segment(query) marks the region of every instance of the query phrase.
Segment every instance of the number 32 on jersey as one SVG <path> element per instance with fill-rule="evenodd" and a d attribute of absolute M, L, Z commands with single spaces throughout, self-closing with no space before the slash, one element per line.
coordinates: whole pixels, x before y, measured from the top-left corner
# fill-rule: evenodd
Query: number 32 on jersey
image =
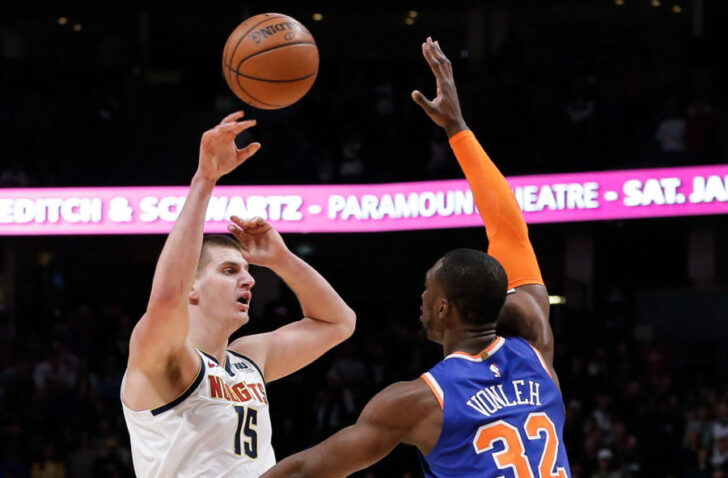
<path fill-rule="evenodd" d="M 544 447 L 540 460 L 537 474 L 532 470 L 527 457 L 520 430 L 512 425 L 502 420 L 480 427 L 475 436 L 473 443 L 475 451 L 479 454 L 487 452 L 493 449 L 496 442 L 503 442 L 504 449 L 491 455 L 499 469 L 511 468 L 516 478 L 567 478 L 566 470 L 562 467 L 556 468 L 556 464 L 559 442 L 553 422 L 542 412 L 536 412 L 528 415 L 524 425 L 525 437 L 530 440 L 537 440 L 545 437 Z"/>

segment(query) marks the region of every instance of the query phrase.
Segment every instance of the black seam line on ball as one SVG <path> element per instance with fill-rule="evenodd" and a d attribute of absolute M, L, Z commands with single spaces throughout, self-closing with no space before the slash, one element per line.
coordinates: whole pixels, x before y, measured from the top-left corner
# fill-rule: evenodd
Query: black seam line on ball
<path fill-rule="evenodd" d="M 297 45 L 316 45 L 316 42 L 306 41 L 298 41 L 296 42 L 291 42 L 278 45 L 259 51 L 241 59 L 236 68 L 236 70 L 239 70 L 242 64 L 249 59 L 256 56 L 269 51 L 288 46 Z"/>
<path fill-rule="evenodd" d="M 236 74 L 235 79 L 237 84 L 241 91 L 254 101 L 258 102 L 262 105 L 274 107 L 282 107 L 287 105 L 285 105 L 267 103 L 258 99 L 248 92 L 243 86 L 241 82 L 241 76 Z"/>
<path fill-rule="evenodd" d="M 259 25 L 268 21 L 272 19 L 281 18 L 285 18 L 285 15 L 280 15 L 276 16 L 271 16 L 251 26 L 249 30 L 242 35 L 240 37 L 237 43 L 233 49 L 230 55 L 230 61 L 233 61 L 234 55 L 237 50 L 239 46 L 248 34 Z M 223 56 L 223 64 L 225 61 L 224 54 Z"/>
<path fill-rule="evenodd" d="M 270 79 L 260 78 L 248 75 L 245 74 L 233 69 L 230 65 L 225 64 L 224 66 L 232 71 L 232 73 L 245 78 L 248 79 L 265 82 L 281 83 L 285 83 L 299 81 L 309 78 L 317 74 L 318 70 L 315 71 L 307 75 L 298 78 L 288 79 Z"/>

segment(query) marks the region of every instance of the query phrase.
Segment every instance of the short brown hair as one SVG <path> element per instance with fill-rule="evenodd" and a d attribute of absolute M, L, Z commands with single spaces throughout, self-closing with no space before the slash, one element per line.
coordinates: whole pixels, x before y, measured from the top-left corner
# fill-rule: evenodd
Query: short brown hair
<path fill-rule="evenodd" d="M 197 271 L 203 270 L 209 261 L 209 254 L 207 254 L 208 249 L 212 247 L 219 247 L 233 249 L 243 252 L 243 249 L 239 242 L 229 236 L 217 234 L 204 236 L 199 257 Z"/>

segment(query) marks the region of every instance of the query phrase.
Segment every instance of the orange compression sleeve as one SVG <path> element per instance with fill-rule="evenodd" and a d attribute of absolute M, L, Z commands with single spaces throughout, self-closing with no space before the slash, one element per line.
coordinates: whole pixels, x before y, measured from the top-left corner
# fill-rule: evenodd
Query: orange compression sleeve
<path fill-rule="evenodd" d="M 508 287 L 512 288 L 528 284 L 544 284 L 534 251 L 528 237 L 527 227 L 514 193 L 502 174 L 491 160 L 470 130 L 464 130 L 450 138 L 450 145 L 465 175 L 473 193 L 475 202 L 485 226 L 489 244 L 488 253 L 499 261 L 506 271 L 508 279 Z"/>

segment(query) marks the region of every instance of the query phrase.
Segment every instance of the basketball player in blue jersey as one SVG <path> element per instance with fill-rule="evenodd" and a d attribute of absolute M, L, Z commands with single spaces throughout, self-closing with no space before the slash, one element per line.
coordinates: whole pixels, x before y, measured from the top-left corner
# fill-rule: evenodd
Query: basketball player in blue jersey
<path fill-rule="evenodd" d="M 244 113 L 238 112 L 225 117 L 221 123 L 203 134 L 200 149 L 198 169 L 194 176 L 183 208 L 165 244 L 157 263 L 147 309 L 131 334 L 128 365 L 121 387 L 122 406 L 130 437 L 135 472 L 138 477 L 258 477 L 275 463 L 271 439 L 271 426 L 265 384 L 300 369 L 352 334 L 356 316 L 324 278 L 287 248 L 280 235 L 262 218 L 244 220 L 234 217 L 230 229 L 237 239 L 226 236 L 202 236 L 206 212 L 213 189 L 219 178 L 237 168 L 261 147 L 257 142 L 238 150 L 234 141 L 237 135 L 254 125 L 255 121 L 239 121 Z M 249 271 L 249 263 L 268 267 L 287 283 L 299 300 L 304 317 L 268 333 L 245 336 L 228 344 L 231 334 L 249 321 L 248 312 L 255 282 Z"/>
<path fill-rule="evenodd" d="M 430 102 L 418 91 L 412 92 L 413 99 L 448 135 L 450 143 L 472 189 L 489 238 L 488 253 L 460 248 L 447 253 L 427 271 L 422 299 L 422 323 L 429 339 L 442 344 L 446 358 L 416 380 L 391 385 L 368 402 L 356 423 L 334 435 L 317 446 L 287 458 L 266 473 L 263 477 L 344 477 L 383 458 L 399 443 L 414 444 L 419 450 L 425 477 L 460 478 L 508 477 L 523 478 L 570 477 L 570 471 L 562 436 L 565 414 L 557 377 L 553 369 L 554 341 L 549 322 L 548 297 L 519 206 L 507 182 L 483 150 L 462 118 L 450 63 L 437 44 L 428 37 L 422 52 L 437 80 L 437 97 Z"/>

